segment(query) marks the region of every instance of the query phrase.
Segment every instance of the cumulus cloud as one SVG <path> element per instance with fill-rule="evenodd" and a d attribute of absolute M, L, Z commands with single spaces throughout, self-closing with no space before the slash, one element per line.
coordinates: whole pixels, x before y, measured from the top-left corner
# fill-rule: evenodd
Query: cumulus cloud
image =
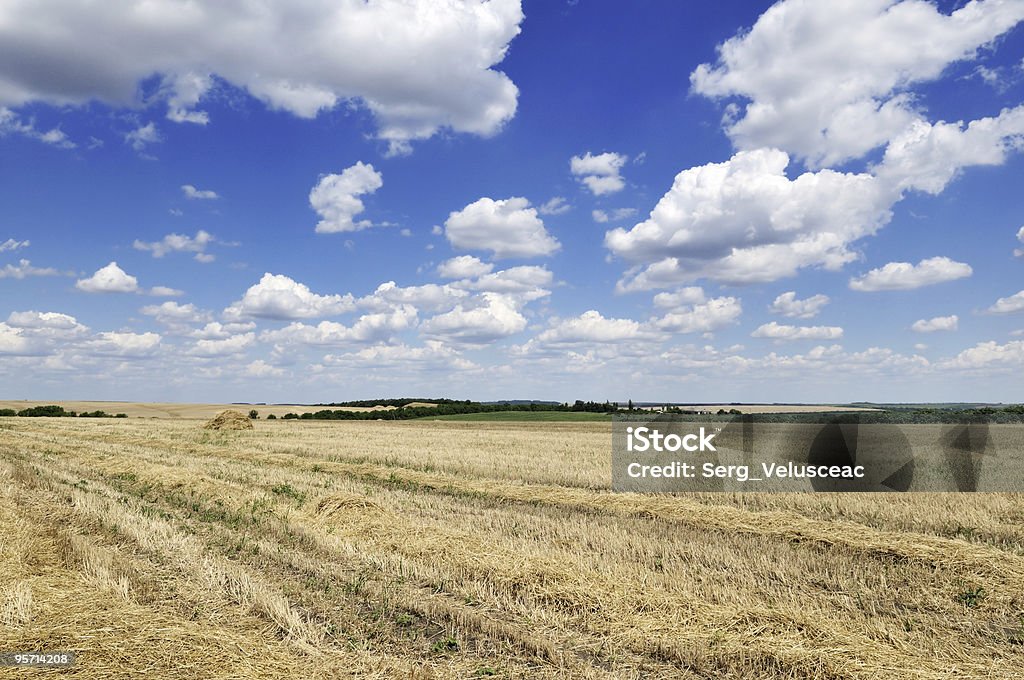
<path fill-rule="evenodd" d="M 936 317 L 929 319 L 922 319 L 915 322 L 911 327 L 914 332 L 923 333 L 929 333 L 941 331 L 954 331 L 958 329 L 958 322 L 959 320 L 957 315 L 952 315 L 943 317 Z"/>
<path fill-rule="evenodd" d="M 671 293 L 667 292 L 658 293 L 654 296 L 653 302 L 656 307 L 663 308 L 677 308 L 686 305 L 702 303 L 707 299 L 703 288 L 697 286 L 683 287 Z"/>
<path fill-rule="evenodd" d="M 182 192 L 187 199 L 194 200 L 214 200 L 219 198 L 219 196 L 214 190 L 201 190 L 190 184 L 181 185 Z"/>
<path fill-rule="evenodd" d="M 952 123 L 942 122 L 931 124 L 922 120 L 915 121 L 891 140 L 887 147 L 882 162 L 874 169 L 879 178 L 899 190 L 913 189 L 933 194 L 939 194 L 964 167 L 1002 165 L 1011 151 L 1021 149 L 1024 132 L 1024 105 L 1011 109 L 1005 109 L 997 116 L 975 120 L 965 125 L 962 121 Z"/>
<path fill-rule="evenodd" d="M 42 312 L 31 310 L 22 312 L 14 311 L 8 317 L 6 323 L 0 322 L 0 354 L 7 354 L 25 356 L 42 356 L 53 353 L 57 349 L 79 341 L 88 335 L 89 329 L 77 321 L 76 317 L 56 312 Z"/>
<path fill-rule="evenodd" d="M 573 156 L 570 160 L 570 169 L 573 175 L 596 196 L 619 192 L 626 186 L 620 172 L 628 160 L 628 156 L 612 152 L 608 152 L 595 155 L 588 152 L 582 156 Z"/>
<path fill-rule="evenodd" d="M 164 286 L 155 286 L 148 291 L 149 295 L 156 297 L 179 297 L 184 295 L 184 291 L 170 287 Z"/>
<path fill-rule="evenodd" d="M 150 332 L 140 334 L 131 332 L 101 332 L 93 339 L 83 344 L 83 349 L 88 353 L 103 356 L 109 356 L 123 358 L 144 358 L 154 356 L 159 348 L 162 338 L 159 334 Z"/>
<path fill-rule="evenodd" d="M 456 279 L 475 278 L 489 273 L 494 269 L 494 265 L 490 263 L 485 263 L 473 256 L 465 255 L 461 255 L 450 259 L 440 264 L 437 268 L 437 272 L 442 278 L 451 279 Z"/>
<path fill-rule="evenodd" d="M 940 367 L 947 368 L 971 369 L 1012 368 L 1017 367 L 1024 363 L 1024 341 L 1014 340 L 1001 345 L 995 341 L 981 342 L 972 347 L 961 352 L 955 357 L 942 363 Z"/>
<path fill-rule="evenodd" d="M 56 269 L 47 267 L 41 268 L 32 266 L 29 260 L 25 259 L 21 259 L 17 265 L 7 264 L 0 268 L 0 279 L 6 278 L 21 279 L 33 276 L 55 276 L 61 274 Z"/>
<path fill-rule="evenodd" d="M 13 134 L 27 137 L 59 148 L 68 149 L 76 148 L 76 144 L 70 140 L 60 128 L 53 128 L 45 132 L 39 131 L 32 120 L 27 122 L 23 120 L 14 112 L 0 104 L 0 138 Z"/>
<path fill-rule="evenodd" d="M 243 372 L 248 376 L 258 378 L 282 377 L 285 373 L 284 369 L 269 364 L 263 360 L 256 360 L 246 365 Z"/>
<path fill-rule="evenodd" d="M 201 357 L 212 357 L 236 355 L 243 352 L 255 343 L 255 333 L 251 332 L 237 335 L 222 339 L 199 339 L 186 353 L 192 356 Z"/>
<path fill-rule="evenodd" d="M 363 315 L 351 326 L 325 320 L 315 326 L 294 322 L 281 329 L 264 332 L 261 336 L 262 340 L 282 345 L 296 344 L 309 345 L 343 345 L 353 343 L 371 343 L 391 340 L 395 334 L 413 327 L 417 320 L 417 310 L 408 304 L 389 311 Z"/>
<path fill-rule="evenodd" d="M 427 284 L 420 286 L 400 287 L 392 280 L 379 285 L 372 294 L 365 296 L 357 301 L 357 306 L 380 311 L 385 311 L 400 305 L 411 305 L 418 309 L 429 311 L 440 311 L 449 309 L 462 299 L 467 297 L 468 293 L 449 285 Z"/>
<path fill-rule="evenodd" d="M 705 302 L 679 307 L 654 320 L 654 325 L 661 330 L 674 333 L 710 332 L 734 323 L 738 320 L 742 313 L 742 306 L 740 300 L 734 297 L 721 297 L 709 299 Z"/>
<path fill-rule="evenodd" d="M 770 311 L 791 318 L 811 318 L 817 315 L 830 300 L 829 296 L 822 294 L 817 294 L 803 300 L 797 299 L 795 291 L 788 291 L 777 296 L 770 307 Z"/>
<path fill-rule="evenodd" d="M 779 324 L 775 321 L 762 325 L 751 333 L 751 337 L 766 338 L 782 341 L 810 339 L 824 340 L 841 338 L 844 330 L 840 327 L 828 326 L 798 326 Z"/>
<path fill-rule="evenodd" d="M 333 316 L 354 309 L 354 301 L 351 295 L 319 295 L 314 293 L 304 284 L 295 281 L 287 276 L 265 273 L 259 282 L 250 287 L 240 299 L 224 310 L 225 319 L 229 321 L 238 321 L 245 317 L 276 319 L 294 319 Z"/>
<path fill-rule="evenodd" d="M 482 345 L 520 332 L 526 328 L 527 320 L 518 310 L 515 300 L 501 293 L 482 293 L 476 306 L 460 304 L 450 311 L 428 319 L 421 324 L 420 329 L 423 334 L 434 339 L 469 345 Z"/>
<path fill-rule="evenodd" d="M 173 122 L 205 125 L 210 121 L 207 112 L 194 109 L 202 97 L 213 88 L 213 80 L 209 75 L 187 72 L 164 77 L 162 84 L 161 93 L 167 100 L 167 118 Z M 209 198 L 216 198 L 215 195 Z"/>
<path fill-rule="evenodd" d="M 636 213 L 636 209 L 632 208 L 622 208 L 608 211 L 598 209 L 592 210 L 592 217 L 595 222 L 600 223 L 616 222 L 631 217 Z"/>
<path fill-rule="evenodd" d="M 396 367 L 408 367 L 418 371 L 434 371 L 471 370 L 479 368 L 476 364 L 462 357 L 457 350 L 437 340 L 426 340 L 422 346 L 416 347 L 403 344 L 379 345 L 364 348 L 355 352 L 339 355 L 329 354 L 324 357 L 325 364 L 355 368 L 378 368 L 392 369 Z"/>
<path fill-rule="evenodd" d="M 849 287 L 854 290 L 865 292 L 896 290 L 910 290 L 971 276 L 973 270 L 969 265 L 954 261 L 947 257 L 934 257 L 920 261 L 917 265 L 906 262 L 891 262 L 880 268 L 872 270 L 860 277 L 849 280 Z"/>
<path fill-rule="evenodd" d="M 445 234 L 450 243 L 457 248 L 471 250 L 490 250 L 497 259 L 517 257 L 531 257 L 551 255 L 562 246 L 547 231 L 535 208 L 530 207 L 529 200 L 520 197 L 498 200 L 484 197 L 449 215 L 445 223 Z"/>
<path fill-rule="evenodd" d="M 889 208 L 895 197 L 872 176 L 824 170 L 804 173 L 792 180 L 784 174 L 790 157 L 780 150 L 762 149 L 737 153 L 731 160 L 687 169 L 677 175 L 672 187 L 659 201 L 647 219 L 628 230 L 619 228 L 606 232 L 605 244 L 613 253 L 641 266 L 628 273 L 619 286 L 619 291 L 644 290 L 675 285 L 703 277 L 731 283 L 766 282 L 795 274 L 801 268 L 815 265 L 835 270 L 857 257 L 848 247 L 856 240 L 874 233 L 892 217 Z"/>
<path fill-rule="evenodd" d="M 1018 241 L 1024 244 L 1024 225 L 1019 230 L 1016 235 Z M 1018 257 L 1024 257 L 1024 249 L 1014 249 L 1014 255 Z"/>
<path fill-rule="evenodd" d="M 5 241 L 0 243 L 0 252 L 13 251 L 30 246 L 30 241 L 26 240 L 20 241 L 10 238 Z"/>
<path fill-rule="evenodd" d="M 889 141 L 920 117 L 908 88 L 937 79 L 951 62 L 974 58 L 978 50 L 1024 19 L 1024 6 L 1015 2 L 970 2 L 950 14 L 943 14 L 932 3 L 915 0 L 844 0 L 822 3 L 811 0 L 785 0 L 768 9 L 751 28 L 719 45 L 717 63 L 699 65 L 690 76 L 694 91 L 710 97 L 740 99 L 726 108 L 725 129 L 738 149 L 773 147 L 787 150 L 816 168 L 859 157 Z"/>
<path fill-rule="evenodd" d="M 10 327 L 29 329 L 44 329 L 66 331 L 83 331 L 86 327 L 80 324 L 75 317 L 66 314 L 54 312 L 41 312 L 32 310 L 23 312 L 12 312 L 7 319 L 7 323 Z"/>
<path fill-rule="evenodd" d="M 630 340 L 634 340 L 651 336 L 651 331 L 639 322 L 628 319 L 605 318 L 597 310 L 590 310 L 577 317 L 559 320 L 536 337 L 536 342 L 548 345 L 559 345 L 585 343 L 614 343 Z"/>
<path fill-rule="evenodd" d="M 571 205 L 569 205 L 564 197 L 557 196 L 550 199 L 538 207 L 538 212 L 542 215 L 556 215 L 563 214 L 571 210 Z"/>
<path fill-rule="evenodd" d="M 198 309 L 193 303 L 182 304 L 172 301 L 168 301 L 161 304 L 144 306 L 140 311 L 145 315 L 154 317 L 158 322 L 172 326 L 208 322 L 210 321 L 210 313 Z"/>
<path fill-rule="evenodd" d="M 145 125 L 141 125 L 125 134 L 124 137 L 125 143 L 129 144 L 136 152 L 143 152 L 148 145 L 162 141 L 162 138 L 153 122 L 150 122 Z"/>
<path fill-rule="evenodd" d="M 0 354 L 20 356 L 29 356 L 41 353 L 41 347 L 31 341 L 31 339 L 25 336 L 24 332 L 20 329 L 12 327 L 7 324 L 0 322 Z"/>
<path fill-rule="evenodd" d="M 203 328 L 189 332 L 190 337 L 202 340 L 203 339 L 222 340 L 230 337 L 236 334 L 242 334 L 255 329 L 257 325 L 253 322 L 237 322 L 231 323 L 209 322 Z"/>
<path fill-rule="evenodd" d="M 551 293 L 546 287 L 553 282 L 553 273 L 544 267 L 536 266 L 518 266 L 483 275 L 475 279 L 455 282 L 454 286 L 469 290 L 505 294 L 521 303 L 532 301 L 546 296 Z"/>
<path fill-rule="evenodd" d="M 311 0 L 300 5 L 284 0 L 268 0 L 258 3 L 182 3 L 166 0 L 97 5 L 85 0 L 14 0 L 5 3 L 0 39 L 6 57 L 0 61 L 0 107 L 42 102 L 58 105 L 83 105 L 95 99 L 116 106 L 136 106 L 140 82 L 158 73 L 163 77 L 156 101 L 165 100 L 171 121 L 204 124 L 210 118 L 196 107 L 215 85 L 213 77 L 246 91 L 269 106 L 308 119 L 343 102 L 359 103 L 371 111 L 377 122 L 377 137 L 390 143 L 392 152 L 407 151 L 410 140 L 428 138 L 441 128 L 482 135 L 494 134 L 515 114 L 518 90 L 505 74 L 492 68 L 503 60 L 523 18 L 520 0 L 468 0 L 440 3 L 430 0 L 339 3 L 328 0 Z"/>
<path fill-rule="evenodd" d="M 118 266 L 116 262 L 112 262 L 96 271 L 91 277 L 76 281 L 76 288 L 89 293 L 133 293 L 140 292 L 137 278 L 128 274 Z"/>
<path fill-rule="evenodd" d="M 309 193 L 309 203 L 321 218 L 316 227 L 316 233 L 333 233 L 358 231 L 373 226 L 372 222 L 368 220 L 353 221 L 354 216 L 364 211 L 364 204 L 357 196 L 373 193 L 383 185 L 382 175 L 374 169 L 372 165 L 358 162 L 340 173 L 321 176 L 317 184 Z"/>
<path fill-rule="evenodd" d="M 186 252 L 195 254 L 194 258 L 199 262 L 208 263 L 214 260 L 214 256 L 206 252 L 207 247 L 215 241 L 215 237 L 203 230 L 199 230 L 194 237 L 175 233 L 167 234 L 162 240 L 154 242 L 144 242 L 140 240 L 134 240 L 133 247 L 137 250 L 151 252 L 153 257 L 161 258 L 170 253 Z"/>
<path fill-rule="evenodd" d="M 989 314 L 1005 314 L 1018 312 L 1024 310 L 1024 290 L 1013 295 L 999 299 L 985 311 Z"/>

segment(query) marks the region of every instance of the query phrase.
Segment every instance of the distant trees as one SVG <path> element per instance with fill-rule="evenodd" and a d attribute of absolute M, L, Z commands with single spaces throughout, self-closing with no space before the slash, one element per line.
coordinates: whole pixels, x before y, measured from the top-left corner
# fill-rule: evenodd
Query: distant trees
<path fill-rule="evenodd" d="M 259 415 L 257 410 L 253 409 L 249 411 L 248 415 L 249 419 L 253 420 L 258 419 Z"/>
<path fill-rule="evenodd" d="M 269 413 L 266 419 L 269 420 L 276 420 L 277 418 L 277 416 L 275 414 L 271 413 L 270 415 Z"/>
<path fill-rule="evenodd" d="M 27 408 L 17 412 L 17 416 L 22 417 L 75 417 L 76 413 L 73 411 L 66 411 L 63 407 L 55 405 L 48 405 L 44 406 L 38 406 Z"/>

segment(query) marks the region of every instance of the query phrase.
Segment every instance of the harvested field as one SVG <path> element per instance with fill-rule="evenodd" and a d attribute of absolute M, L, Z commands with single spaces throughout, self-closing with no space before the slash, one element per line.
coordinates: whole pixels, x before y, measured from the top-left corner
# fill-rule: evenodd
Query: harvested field
<path fill-rule="evenodd" d="M 91 420 L 4 418 L 0 428 L 0 650 L 77 650 L 81 660 L 61 678 L 185 677 L 662 678 L 1015 678 L 1024 666 L 1024 498 L 1010 495 L 765 495 L 699 494 L 675 497 L 610 493 L 609 423 L 367 422 L 258 422 L 254 431 L 207 431 L 196 420 Z"/>

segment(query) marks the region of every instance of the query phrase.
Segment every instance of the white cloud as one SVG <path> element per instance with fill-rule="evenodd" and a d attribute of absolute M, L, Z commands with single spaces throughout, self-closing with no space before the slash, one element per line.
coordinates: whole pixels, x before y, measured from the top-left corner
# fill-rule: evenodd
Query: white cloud
<path fill-rule="evenodd" d="M 488 292 L 481 295 L 480 305 L 472 307 L 460 304 L 450 311 L 430 318 L 421 324 L 421 331 L 427 336 L 451 342 L 473 345 L 482 345 L 520 332 L 526 328 L 527 320 L 517 309 L 517 303 L 511 298 L 502 294 Z"/>
<path fill-rule="evenodd" d="M 28 356 L 42 353 L 40 347 L 24 334 L 21 329 L 12 327 L 7 324 L 0 322 L 0 354 L 4 354 L 20 356 Z"/>
<path fill-rule="evenodd" d="M 57 127 L 43 133 L 36 129 L 33 121 L 25 122 L 18 117 L 14 112 L 0 104 L 0 138 L 10 134 L 16 134 L 40 141 L 49 145 L 64 149 L 76 148 L 76 144 L 70 140 L 64 132 Z"/>
<path fill-rule="evenodd" d="M 474 291 L 500 293 L 505 294 L 522 303 L 545 297 L 551 293 L 545 287 L 550 285 L 553 280 L 553 273 L 544 267 L 536 266 L 518 266 L 483 275 L 474 280 L 466 280 L 455 282 L 454 286 Z"/>
<path fill-rule="evenodd" d="M 168 234 L 162 240 L 154 242 L 144 242 L 140 240 L 134 240 L 133 247 L 137 250 L 151 252 L 154 258 L 161 258 L 170 253 L 183 252 L 195 253 L 194 259 L 205 264 L 214 260 L 214 255 L 206 253 L 206 248 L 216 240 L 212 235 L 203 230 L 199 230 L 194 237 L 175 233 Z"/>
<path fill-rule="evenodd" d="M 986 310 L 986 313 L 993 314 L 1002 314 L 1018 312 L 1024 310 L 1024 289 L 1016 294 L 1003 298 L 998 299 L 993 305 Z"/>
<path fill-rule="evenodd" d="M 0 279 L 7 278 L 22 279 L 32 276 L 53 276 L 61 274 L 55 268 L 40 268 L 32 266 L 30 261 L 26 259 L 20 259 L 18 265 L 7 264 L 0 268 Z"/>
<path fill-rule="evenodd" d="M 948 65 L 956 61 L 974 58 L 979 47 L 986 45 L 1024 18 L 1024 6 L 1016 2 L 970 2 L 946 16 L 931 3 L 914 0 L 838 0 L 826 3 L 803 0 L 785 0 L 768 9 L 751 28 L 720 44 L 717 63 L 700 65 L 690 76 L 694 91 L 712 97 L 738 97 L 748 101 L 745 106 L 729 105 L 724 122 L 729 136 L 739 149 L 774 147 L 784 149 L 818 167 L 857 158 L 887 142 L 920 117 L 908 87 L 937 79 Z"/>
<path fill-rule="evenodd" d="M 176 325 L 208 322 L 210 318 L 210 313 L 198 309 L 193 303 L 182 304 L 172 301 L 168 301 L 158 305 L 150 305 L 143 307 L 140 311 L 145 315 L 154 317 L 157 321 L 169 325 Z"/>
<path fill-rule="evenodd" d="M 194 338 L 202 340 L 203 339 L 222 340 L 230 337 L 236 334 L 242 334 L 255 329 L 257 325 L 253 322 L 239 322 L 231 323 L 209 322 L 201 329 L 192 331 L 189 335 Z"/>
<path fill-rule="evenodd" d="M 285 375 L 285 371 L 262 360 L 256 360 L 245 366 L 244 372 L 247 376 L 259 378 L 281 377 Z"/>
<path fill-rule="evenodd" d="M 0 252 L 13 251 L 30 246 L 29 240 L 18 241 L 10 238 L 0 244 Z"/>
<path fill-rule="evenodd" d="M 382 312 L 400 305 L 411 305 L 419 310 L 438 311 L 449 309 L 455 305 L 458 301 L 469 296 L 465 291 L 457 289 L 450 285 L 427 284 L 420 286 L 400 287 L 392 280 L 379 285 L 373 293 L 358 300 L 356 305 Z"/>
<path fill-rule="evenodd" d="M 149 295 L 156 297 L 179 297 L 184 295 L 184 291 L 166 286 L 155 286 L 148 291 Z"/>
<path fill-rule="evenodd" d="M 485 263 L 473 256 L 467 255 L 462 255 L 450 259 L 438 265 L 437 270 L 438 274 L 443 278 L 450 279 L 456 279 L 475 278 L 489 273 L 494 269 L 494 265 L 490 263 Z"/>
<path fill-rule="evenodd" d="M 573 156 L 570 160 L 570 169 L 573 175 L 596 196 L 618 192 L 625 187 L 625 183 L 620 174 L 621 169 L 628 160 L 628 156 L 612 152 L 608 152 L 595 155 L 588 152 L 581 156 Z"/>
<path fill-rule="evenodd" d="M 473 370 L 479 368 L 476 364 L 464 358 L 453 348 L 439 341 L 426 340 L 423 346 L 415 347 L 403 344 L 379 345 L 364 348 L 356 352 L 338 355 L 327 354 L 324 358 L 326 364 L 356 368 L 374 368 L 393 369 L 397 367 L 405 367 L 420 371 L 456 371 Z"/>
<path fill-rule="evenodd" d="M 952 315 L 943 317 L 935 317 L 931 319 L 921 319 L 915 322 L 911 327 L 914 332 L 923 333 L 929 333 L 941 331 L 954 331 L 958 329 L 958 322 L 959 320 L 957 315 Z"/>
<path fill-rule="evenodd" d="M 893 138 L 887 147 L 882 162 L 875 170 L 879 178 L 899 190 L 914 189 L 933 194 L 939 194 L 963 167 L 1004 164 L 1009 151 L 1022 148 L 1021 137 L 1024 133 L 1024 105 L 1013 109 L 1005 109 L 997 116 L 974 120 L 965 126 L 962 121 L 953 123 L 939 122 L 931 124 L 921 120 L 915 121 Z"/>
<path fill-rule="evenodd" d="M 633 208 L 622 208 L 608 211 L 598 209 L 592 210 L 592 217 L 595 222 L 600 223 L 616 222 L 633 216 L 637 211 Z"/>
<path fill-rule="evenodd" d="M 828 326 L 796 326 L 779 324 L 775 321 L 762 325 L 751 333 L 752 337 L 775 339 L 781 341 L 811 339 L 823 340 L 841 338 L 844 330 L 840 327 Z"/>
<path fill-rule="evenodd" d="M 1024 227 L 1023 225 L 1017 233 L 1017 240 L 1024 244 Z M 1018 257 L 1024 257 L 1024 249 L 1014 249 L 1014 255 Z"/>
<path fill-rule="evenodd" d="M 456 248 L 474 250 L 491 250 L 497 259 L 517 257 L 531 257 L 551 255 L 562 246 L 547 231 L 537 212 L 525 198 L 517 197 L 501 200 L 484 197 L 468 205 L 464 209 L 450 213 L 445 223 L 445 234 L 450 243 Z"/>
<path fill-rule="evenodd" d="M 597 310 L 590 310 L 577 317 L 557 321 L 552 327 L 540 333 L 536 338 L 537 342 L 547 345 L 559 345 L 585 343 L 614 343 L 630 340 L 634 340 L 651 336 L 651 331 L 639 322 L 628 319 L 605 318 Z"/>
<path fill-rule="evenodd" d="M 90 293 L 135 293 L 140 291 L 137 278 L 128 274 L 118 266 L 116 262 L 111 262 L 107 265 L 99 269 L 90 277 L 78 280 L 75 288 Z"/>
<path fill-rule="evenodd" d="M 571 210 L 571 205 L 567 203 L 566 198 L 557 196 L 550 199 L 538 207 L 538 212 L 542 215 L 556 215 L 563 214 Z"/>
<path fill-rule="evenodd" d="M 827 170 L 803 174 L 792 181 L 784 174 L 790 158 L 783 151 L 764 149 L 737 153 L 731 160 L 687 169 L 677 175 L 671 189 L 662 197 L 647 219 L 628 230 L 619 227 L 606 233 L 605 244 L 614 254 L 647 267 L 629 272 L 618 287 L 622 291 L 662 288 L 704 277 L 727 282 L 766 282 L 793 275 L 801 268 L 815 265 L 835 270 L 856 258 L 849 244 L 874 233 L 891 218 L 890 206 L 895 197 L 871 175 L 844 173 Z"/>
<path fill-rule="evenodd" d="M 162 94 L 167 97 L 167 118 L 173 122 L 205 125 L 210 121 L 207 112 L 194 109 L 204 95 L 212 89 L 213 81 L 210 76 L 193 73 L 182 73 L 171 77 L 165 77 L 163 83 Z"/>
<path fill-rule="evenodd" d="M 29 329 L 43 329 L 65 331 L 83 331 L 86 327 L 80 324 L 75 317 L 62 313 L 50 312 L 26 311 L 24 312 L 12 312 L 7 319 L 7 323 L 10 327 Z"/>
<path fill-rule="evenodd" d="M 691 286 L 682 288 L 670 293 L 666 292 L 659 293 L 654 296 L 653 302 L 656 307 L 663 308 L 677 308 L 686 305 L 696 304 L 705 302 L 706 296 L 703 288 L 696 286 Z"/>
<path fill-rule="evenodd" d="M 42 312 L 34 311 L 12 312 L 5 323 L 0 322 L 0 354 L 8 354 L 24 356 L 44 356 L 59 348 L 68 346 L 72 343 L 79 341 L 88 334 L 89 329 L 72 316 L 56 312 Z"/>
<path fill-rule="evenodd" d="M 159 142 L 163 140 L 154 124 L 155 123 L 151 122 L 132 130 L 124 135 L 125 142 L 131 146 L 135 151 L 140 152 L 144 151 L 147 145 Z"/>
<path fill-rule="evenodd" d="M 276 319 L 294 319 L 333 316 L 354 309 L 354 301 L 351 295 L 319 295 L 314 293 L 305 285 L 297 282 L 287 276 L 265 273 L 259 282 L 248 289 L 240 300 L 234 303 L 224 310 L 225 318 L 230 321 L 237 321 L 244 317 L 250 317 Z"/>
<path fill-rule="evenodd" d="M 828 296 L 821 294 L 817 294 L 802 300 L 797 299 L 795 291 L 788 291 L 777 296 L 770 307 L 770 311 L 791 318 L 811 318 L 817 315 L 830 300 Z"/>
<path fill-rule="evenodd" d="M 252 346 L 255 341 L 255 333 L 251 332 L 233 336 L 223 339 L 200 339 L 186 353 L 192 356 L 207 357 L 228 356 L 238 354 Z"/>
<path fill-rule="evenodd" d="M 976 369 L 989 368 L 1006 368 L 1018 366 L 1024 363 L 1024 341 L 1017 340 L 1001 344 L 994 341 L 982 342 L 959 353 L 956 357 L 941 364 L 942 368 Z"/>
<path fill-rule="evenodd" d="M 325 320 L 315 326 L 294 322 L 284 328 L 265 332 L 261 336 L 262 340 L 283 345 L 299 344 L 306 345 L 344 345 L 354 343 L 371 343 L 391 340 L 396 334 L 415 326 L 417 319 L 416 309 L 409 305 L 403 305 L 385 312 L 371 313 L 362 316 L 351 326 Z"/>
<path fill-rule="evenodd" d="M 181 185 L 182 192 L 187 199 L 194 200 L 214 200 L 219 198 L 219 196 L 214 190 L 201 190 L 190 184 Z"/>
<path fill-rule="evenodd" d="M 316 227 L 316 233 L 333 233 L 358 231 L 373 226 L 370 220 L 353 221 L 353 217 L 364 210 L 364 204 L 357 196 L 373 193 L 383 185 L 382 175 L 374 170 L 372 165 L 358 162 L 338 174 L 330 174 L 321 176 L 317 184 L 309 193 L 309 203 L 321 218 Z"/>
<path fill-rule="evenodd" d="M 91 354 L 124 358 L 141 358 L 154 356 L 163 338 L 158 334 L 150 332 L 140 334 L 129 332 L 104 332 L 99 334 L 93 339 L 84 344 L 84 349 Z"/>
<path fill-rule="evenodd" d="M 5 2 L 0 37 L 7 57 L 0 62 L 0 106 L 19 106 L 36 100 L 56 105 L 83 105 L 96 99 L 119 107 L 137 105 L 140 82 L 156 74 L 164 76 L 158 97 L 167 101 L 167 117 L 177 122 L 206 123 L 209 115 L 194 108 L 215 84 L 211 76 L 245 90 L 268 105 L 307 119 L 345 102 L 362 104 L 375 115 L 378 138 L 389 141 L 392 153 L 408 149 L 409 141 L 429 137 L 442 128 L 482 135 L 494 134 L 516 113 L 518 89 L 505 74 L 492 68 L 503 60 L 523 18 L 520 0 L 473 0 L 439 3 L 434 0 L 382 0 L 374 3 L 313 0 L 297 5 L 286 0 L 267 0 L 257 3 L 185 3 L 174 0 L 132 0 L 126 3 L 97 5 L 85 0 L 12 0 Z"/>
<path fill-rule="evenodd" d="M 742 314 L 742 306 L 740 300 L 734 297 L 720 297 L 710 299 L 705 302 L 681 307 L 666 314 L 662 317 L 654 320 L 654 325 L 661 330 L 674 333 L 710 332 L 736 322 Z"/>
<path fill-rule="evenodd" d="M 971 276 L 973 270 L 969 265 L 954 261 L 946 257 L 934 257 L 920 261 L 917 265 L 906 262 L 891 262 L 881 268 L 872 270 L 860 277 L 850 279 L 849 287 L 854 290 L 865 292 L 896 290 L 910 290 Z"/>

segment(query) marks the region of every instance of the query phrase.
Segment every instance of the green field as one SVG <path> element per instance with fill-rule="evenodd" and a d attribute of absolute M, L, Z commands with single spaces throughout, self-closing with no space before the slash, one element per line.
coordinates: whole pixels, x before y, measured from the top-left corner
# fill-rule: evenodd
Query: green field
<path fill-rule="evenodd" d="M 517 421 L 550 422 L 577 422 L 581 421 L 592 422 L 611 421 L 611 415 L 603 413 L 559 411 L 497 411 L 488 413 L 476 413 L 439 416 L 430 416 L 419 420 L 473 421 L 500 421 L 504 422 Z"/>

